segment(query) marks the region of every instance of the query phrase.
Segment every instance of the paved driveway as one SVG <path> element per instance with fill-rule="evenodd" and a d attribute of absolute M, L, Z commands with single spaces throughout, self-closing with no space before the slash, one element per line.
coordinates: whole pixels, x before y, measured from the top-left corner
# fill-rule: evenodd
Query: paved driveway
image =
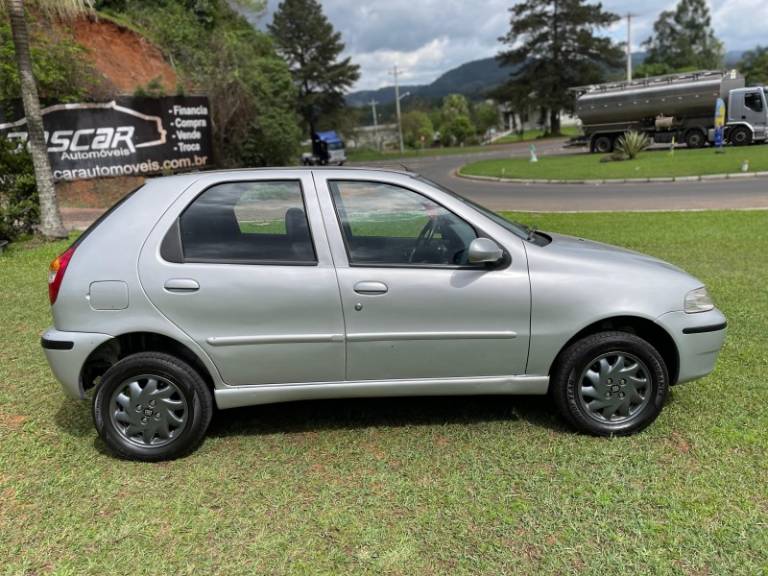
<path fill-rule="evenodd" d="M 582 184 L 523 184 L 477 181 L 457 177 L 454 172 L 464 164 L 481 159 L 528 155 L 528 145 L 523 143 L 499 147 L 487 153 L 456 156 L 428 157 L 402 160 L 407 168 L 441 184 L 454 191 L 496 210 L 545 211 L 581 211 L 719 209 L 768 208 L 768 178 L 758 178 L 692 182 L 588 185 Z M 564 149 L 560 140 L 536 143 L 540 155 L 570 153 L 575 149 Z M 401 164 L 389 162 L 355 163 L 355 165 L 388 166 L 403 169 Z"/>

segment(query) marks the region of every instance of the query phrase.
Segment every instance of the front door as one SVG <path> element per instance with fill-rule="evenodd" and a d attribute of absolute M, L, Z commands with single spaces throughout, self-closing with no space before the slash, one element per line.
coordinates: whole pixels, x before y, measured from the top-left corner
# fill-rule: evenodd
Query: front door
<path fill-rule="evenodd" d="M 154 305 L 172 322 L 181 328 L 210 356 L 227 385 L 343 381 L 345 361 L 344 330 L 337 282 L 311 175 L 272 171 L 247 175 L 208 176 L 185 193 L 158 226 L 141 255 L 139 267 L 141 283 Z"/>
<path fill-rule="evenodd" d="M 530 292 L 526 262 L 520 239 L 504 264 L 494 268 L 467 263 L 468 244 L 481 233 L 478 227 L 429 198 L 428 188 L 412 179 L 414 188 L 383 182 L 356 180 L 351 172 L 337 172 L 338 180 L 330 173 L 315 173 L 320 200 L 328 203 L 323 211 L 333 248 L 342 247 L 339 252 L 334 251 L 346 327 L 348 380 L 414 379 L 512 375 L 525 373 L 529 339 Z"/>
<path fill-rule="evenodd" d="M 762 139 L 766 125 L 766 105 L 764 93 L 762 88 L 758 88 L 744 93 L 744 105 L 743 116 L 744 120 L 752 126 L 757 139 Z"/>

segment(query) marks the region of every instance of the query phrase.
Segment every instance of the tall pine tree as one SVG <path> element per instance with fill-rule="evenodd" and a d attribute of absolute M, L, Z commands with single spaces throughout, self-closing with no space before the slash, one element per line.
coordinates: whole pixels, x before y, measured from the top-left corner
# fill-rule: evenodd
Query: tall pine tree
<path fill-rule="evenodd" d="M 534 105 L 548 111 L 550 131 L 557 135 L 560 131 L 560 113 L 573 107 L 573 98 L 567 88 L 603 81 L 606 67 L 621 67 L 623 52 L 610 39 L 596 35 L 595 31 L 609 26 L 618 20 L 619 16 L 603 9 L 602 4 L 589 4 L 584 0 L 524 0 L 511 8 L 511 30 L 500 41 L 511 47 L 496 57 L 503 64 L 519 67 L 510 80 L 510 84 L 524 87 L 523 91 L 533 94 L 532 101 Z"/>
<path fill-rule="evenodd" d="M 321 117 L 334 114 L 344 107 L 344 93 L 359 77 L 359 66 L 352 64 L 349 57 L 339 61 L 339 56 L 344 49 L 340 33 L 336 31 L 323 13 L 318 0 L 282 0 L 268 29 L 274 38 L 281 54 L 288 63 L 299 92 L 299 112 L 309 132 L 314 132 Z"/>
<path fill-rule="evenodd" d="M 706 0 L 680 0 L 674 11 L 663 11 L 654 24 L 654 34 L 643 43 L 648 53 L 643 66 L 654 73 L 663 73 L 683 70 L 710 69 L 723 67 L 723 44 L 717 39 L 711 26 L 711 16 Z"/>

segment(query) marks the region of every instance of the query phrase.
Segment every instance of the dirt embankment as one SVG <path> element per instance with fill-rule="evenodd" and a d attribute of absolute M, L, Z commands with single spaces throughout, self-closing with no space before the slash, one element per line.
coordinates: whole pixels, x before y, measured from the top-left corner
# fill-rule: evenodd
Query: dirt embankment
<path fill-rule="evenodd" d="M 86 49 L 85 57 L 91 67 L 100 77 L 100 87 L 107 95 L 129 95 L 156 79 L 167 93 L 173 94 L 176 90 L 178 80 L 176 72 L 166 60 L 159 49 L 142 36 L 109 20 L 101 18 L 80 19 L 71 25 L 70 31 L 75 41 Z M 144 179 L 140 177 L 118 177 L 72 182 L 59 182 L 56 186 L 66 224 L 70 227 L 83 228 L 105 208 L 109 207 L 126 193 L 140 185 Z"/>
<path fill-rule="evenodd" d="M 131 94 L 138 88 L 145 86 L 154 79 L 158 80 L 166 92 L 173 93 L 177 85 L 177 74 L 165 59 L 161 51 L 142 36 L 109 20 L 94 18 L 76 20 L 71 29 L 75 41 L 87 50 L 87 58 L 90 64 L 118 93 Z"/>

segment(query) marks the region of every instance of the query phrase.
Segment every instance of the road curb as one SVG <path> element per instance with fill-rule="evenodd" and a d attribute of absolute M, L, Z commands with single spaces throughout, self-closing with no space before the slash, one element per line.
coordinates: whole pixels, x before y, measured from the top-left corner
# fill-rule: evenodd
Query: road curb
<path fill-rule="evenodd" d="M 580 179 L 569 180 L 547 179 L 529 179 L 498 177 L 462 174 L 461 169 L 457 169 L 452 172 L 454 176 L 468 180 L 489 181 L 503 183 L 530 184 L 596 185 L 625 184 L 654 183 L 667 183 L 711 181 L 768 177 L 768 171 L 754 172 L 742 172 L 693 176 L 661 177 L 614 179 Z"/>

